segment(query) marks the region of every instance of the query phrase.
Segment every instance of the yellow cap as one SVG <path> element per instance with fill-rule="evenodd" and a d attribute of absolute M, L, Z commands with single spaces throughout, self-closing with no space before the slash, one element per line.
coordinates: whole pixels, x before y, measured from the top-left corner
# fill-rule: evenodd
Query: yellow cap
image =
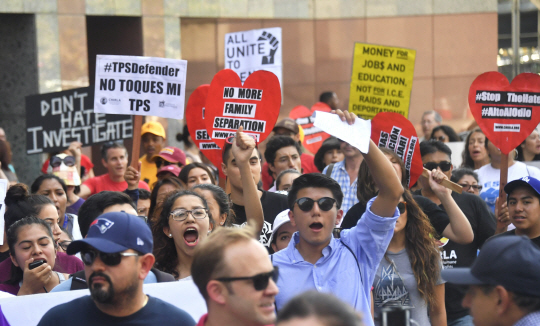
<path fill-rule="evenodd" d="M 142 125 L 141 132 L 141 136 L 145 134 L 145 133 L 149 133 L 166 138 L 166 134 L 164 129 L 161 123 L 155 121 L 151 121 Z"/>

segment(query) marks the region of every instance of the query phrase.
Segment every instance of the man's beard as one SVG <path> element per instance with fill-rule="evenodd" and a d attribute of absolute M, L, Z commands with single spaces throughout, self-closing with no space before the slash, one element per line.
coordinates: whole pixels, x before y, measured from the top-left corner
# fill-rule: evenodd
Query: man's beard
<path fill-rule="evenodd" d="M 89 289 L 93 300 L 99 303 L 108 304 L 112 303 L 115 293 L 114 288 L 112 282 L 108 276 L 100 272 L 95 272 L 90 275 L 89 280 Z M 96 284 L 94 287 L 93 281 L 93 277 L 98 277 L 96 276 L 103 277 L 107 281 L 109 285 L 107 290 L 103 289 L 102 284 Z"/>
<path fill-rule="evenodd" d="M 137 281 L 137 277 L 135 274 L 132 281 L 123 291 L 116 293 L 113 285 L 111 280 L 108 276 L 103 273 L 99 272 L 95 272 L 90 275 L 88 282 L 89 284 L 89 289 L 93 300 L 98 303 L 105 304 L 113 305 L 120 304 L 125 301 L 128 301 L 134 298 L 136 293 L 139 289 L 139 285 Z M 94 285 L 92 280 L 95 276 L 103 277 L 108 284 L 108 289 L 105 290 L 101 284 L 96 284 Z"/>

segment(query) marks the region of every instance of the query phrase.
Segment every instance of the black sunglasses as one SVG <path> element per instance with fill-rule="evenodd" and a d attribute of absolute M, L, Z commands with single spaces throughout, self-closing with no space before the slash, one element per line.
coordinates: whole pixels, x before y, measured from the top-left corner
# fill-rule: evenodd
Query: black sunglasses
<path fill-rule="evenodd" d="M 460 185 L 463 189 L 464 190 L 466 191 L 470 189 L 471 188 L 475 190 L 481 191 L 483 188 L 483 186 L 481 185 L 476 185 L 464 184 L 460 184 Z"/>
<path fill-rule="evenodd" d="M 98 256 L 105 265 L 110 266 L 115 266 L 120 264 L 122 257 L 135 256 L 140 256 L 140 254 L 136 253 L 119 252 L 115 253 L 106 253 L 99 251 L 87 250 L 89 251 L 81 251 L 81 258 L 84 264 L 90 267 L 94 262 L 97 256 Z"/>
<path fill-rule="evenodd" d="M 50 160 L 50 166 L 54 168 L 59 167 L 63 161 L 65 165 L 69 167 L 73 167 L 74 166 L 76 162 L 74 157 L 72 156 L 66 156 L 65 158 L 61 158 L 57 156 L 53 156 Z"/>
<path fill-rule="evenodd" d="M 253 285 L 256 291 L 265 290 L 268 286 L 270 278 L 276 283 L 279 276 L 279 268 L 275 265 L 274 268 L 271 272 L 258 274 L 253 276 L 247 277 L 228 277 L 218 278 L 215 280 L 222 282 L 229 282 L 243 280 L 253 280 Z"/>
<path fill-rule="evenodd" d="M 452 163 L 447 161 L 441 161 L 440 163 L 430 162 L 423 164 L 424 168 L 429 169 L 427 170 L 431 171 L 440 167 L 441 171 L 446 172 L 450 170 L 452 166 Z"/>
<path fill-rule="evenodd" d="M 305 212 L 309 212 L 313 207 L 315 202 L 317 202 L 317 203 L 319 207 L 322 211 L 328 211 L 333 208 L 335 201 L 336 203 L 336 199 L 329 197 L 323 197 L 319 199 L 316 201 L 308 197 L 304 197 L 297 199 L 295 202 L 301 210 Z"/>
<path fill-rule="evenodd" d="M 399 202 L 397 206 L 398 209 L 401 215 L 402 214 L 406 211 L 406 205 L 407 203 L 403 201 L 401 202 Z"/>

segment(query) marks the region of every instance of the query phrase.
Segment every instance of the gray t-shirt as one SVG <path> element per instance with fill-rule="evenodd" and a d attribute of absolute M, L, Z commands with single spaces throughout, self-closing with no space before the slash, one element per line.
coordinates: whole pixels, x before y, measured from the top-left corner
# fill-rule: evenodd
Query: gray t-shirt
<path fill-rule="evenodd" d="M 378 268 L 373 284 L 373 288 L 375 319 L 375 325 L 381 326 L 381 310 L 383 307 L 396 306 L 406 306 L 411 307 L 411 318 L 417 322 L 420 326 L 430 326 L 431 324 L 428 315 L 428 309 L 426 301 L 420 295 L 417 288 L 417 284 L 406 249 L 404 249 L 396 253 L 387 251 L 385 259 L 383 258 Z M 446 283 L 440 277 L 436 285 Z"/>

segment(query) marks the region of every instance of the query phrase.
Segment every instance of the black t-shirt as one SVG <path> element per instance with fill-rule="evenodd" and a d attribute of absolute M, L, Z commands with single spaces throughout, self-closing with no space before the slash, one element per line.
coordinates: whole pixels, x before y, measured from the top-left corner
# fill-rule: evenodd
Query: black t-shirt
<path fill-rule="evenodd" d="M 478 196 L 465 192 L 461 194 L 452 192 L 452 197 L 469 221 L 471 225 L 474 235 L 474 240 L 470 244 L 462 245 L 454 242 L 445 238 L 441 238 L 441 255 L 444 268 L 470 267 L 477 256 L 477 253 L 487 239 L 494 235 L 496 227 L 496 222 L 485 202 Z M 462 299 L 464 298 L 467 287 L 457 285 L 450 283 L 445 283 L 445 300 L 447 316 L 449 322 L 469 314 L 468 309 L 462 307 Z M 419 191 L 414 194 L 419 194 Z M 444 209 L 442 205 L 439 206 Z"/>
<path fill-rule="evenodd" d="M 68 326 L 75 325 L 82 326 L 99 325 L 103 326 L 110 325 L 168 325 L 191 326 L 196 325 L 194 319 L 186 312 L 160 299 L 148 296 L 149 298 L 148 302 L 143 308 L 131 315 L 124 317 L 115 317 L 104 313 L 97 308 L 93 300 L 89 296 L 85 296 L 51 308 L 41 319 L 38 326 L 45 326 L 49 325 L 54 326 Z"/>
<path fill-rule="evenodd" d="M 273 223 L 277 215 L 288 208 L 287 196 L 280 194 L 266 191 L 262 191 L 261 202 L 265 221 L 261 232 L 260 241 L 264 246 L 270 247 L 270 237 L 272 233 Z M 235 214 L 235 220 L 234 224 L 238 225 L 242 225 L 247 222 L 245 210 L 244 206 L 237 205 L 233 203 L 232 207 Z"/>
<path fill-rule="evenodd" d="M 516 229 L 514 229 L 509 231 L 497 235 L 492 238 L 494 238 L 500 236 L 509 236 L 516 235 Z M 540 247 L 540 235 L 539 237 L 529 239 L 533 242 L 533 243 Z"/>
<path fill-rule="evenodd" d="M 419 195 L 413 195 L 413 199 L 417 202 L 419 206 L 429 219 L 436 232 L 440 235 L 444 230 L 450 222 L 449 218 L 446 212 L 429 199 L 423 196 Z M 353 206 L 349 210 L 345 216 L 341 226 L 344 229 L 349 229 L 355 226 L 362 215 L 365 212 L 366 208 L 362 203 L 358 203 Z"/>

